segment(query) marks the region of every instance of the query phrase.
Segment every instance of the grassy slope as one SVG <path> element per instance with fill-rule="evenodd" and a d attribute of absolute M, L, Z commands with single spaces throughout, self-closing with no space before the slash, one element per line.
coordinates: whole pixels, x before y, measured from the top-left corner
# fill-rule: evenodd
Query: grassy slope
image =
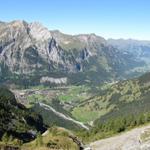
<path fill-rule="evenodd" d="M 149 100 L 150 94 L 150 85 L 147 83 L 143 83 L 142 80 L 138 79 L 133 79 L 135 80 L 128 80 L 117 83 L 104 88 L 99 89 L 95 96 L 91 98 L 87 101 L 84 103 L 82 103 L 77 106 L 73 109 L 72 113 L 75 118 L 85 122 L 93 121 L 98 118 L 100 117 L 105 118 L 109 118 L 109 117 L 121 114 L 128 114 L 129 112 L 136 113 L 143 111 L 147 111 L 149 108 L 150 104 Z"/>
<path fill-rule="evenodd" d="M 47 133 L 45 134 L 47 135 L 43 135 L 41 139 L 41 144 L 37 142 L 37 139 L 36 139 L 33 141 L 29 143 L 25 144 L 22 146 L 22 150 L 44 150 L 55 149 L 74 150 L 78 150 L 78 148 L 77 144 L 73 142 L 73 141 L 69 136 L 70 133 L 66 130 L 62 128 L 58 128 L 54 127 L 50 129 L 49 129 Z"/>

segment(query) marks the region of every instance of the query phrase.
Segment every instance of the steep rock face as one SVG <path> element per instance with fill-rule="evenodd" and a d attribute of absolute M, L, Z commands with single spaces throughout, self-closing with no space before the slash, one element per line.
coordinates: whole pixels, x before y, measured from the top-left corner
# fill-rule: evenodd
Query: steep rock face
<path fill-rule="evenodd" d="M 30 45 L 31 41 L 27 33 L 26 26 L 27 25 L 25 22 L 17 21 L 19 22 L 14 22 L 6 24 L 6 23 L 1 26 L 0 29 L 0 41 L 1 53 L 0 55 L 1 63 L 3 63 L 3 67 L 8 66 L 9 66 L 9 70 L 13 72 L 14 71 L 15 71 L 18 66 L 20 68 L 19 72 L 21 70 L 21 66 L 24 68 L 23 54 L 24 51 L 21 50 L 24 50 Z"/>
<path fill-rule="evenodd" d="M 71 80 L 80 81 L 87 80 L 104 81 L 114 79 L 115 76 L 123 75 L 125 70 L 132 69 L 133 67 L 143 65 L 142 60 L 138 61 L 134 59 L 133 60 L 134 56 L 125 54 L 107 43 L 105 39 L 94 34 L 87 34 L 75 35 L 75 36 L 64 34 L 58 31 L 50 31 L 39 23 L 37 22 L 32 23 L 28 23 L 24 21 L 15 21 L 8 23 L 0 22 L 0 73 L 1 81 L 12 80 L 10 81 L 18 80 L 24 78 L 28 79 L 32 77 L 37 82 L 39 82 L 41 77 L 47 76 L 59 78 L 63 77 L 67 77 Z M 80 75 L 80 77 L 75 77 L 76 75 Z"/>
<path fill-rule="evenodd" d="M 73 62 L 72 67 L 71 64 L 72 59 L 68 60 L 66 59 L 68 59 L 65 52 L 58 44 L 54 38 L 52 37 L 50 32 L 44 27 L 40 24 L 39 23 L 35 23 L 27 24 L 26 22 L 22 21 L 14 21 L 14 22 L 2 24 L 0 28 L 0 55 L 1 63 L 3 62 L 5 67 L 6 65 L 12 73 L 30 73 L 38 69 L 44 69 L 43 65 L 46 65 L 45 69 L 51 68 L 54 69 L 54 68 L 58 69 L 63 68 L 63 70 L 66 70 L 71 72 L 76 71 L 76 67 Z"/>

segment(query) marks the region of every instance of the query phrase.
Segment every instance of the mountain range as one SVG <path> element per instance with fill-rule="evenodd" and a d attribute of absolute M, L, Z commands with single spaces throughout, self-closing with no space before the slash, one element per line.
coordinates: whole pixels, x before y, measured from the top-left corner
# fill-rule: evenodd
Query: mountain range
<path fill-rule="evenodd" d="M 96 83 L 109 82 L 114 80 L 118 80 L 138 76 L 149 69 L 149 62 L 148 57 L 150 54 L 149 50 L 150 48 L 150 41 L 122 40 L 124 39 L 116 40 L 110 39 L 106 40 L 102 37 L 98 36 L 94 34 L 89 34 L 69 35 L 62 33 L 58 30 L 50 31 L 45 27 L 41 24 L 37 22 L 29 23 L 18 20 L 20 21 L 4 22 L 0 22 L 0 83 L 13 83 L 26 86 L 30 85 L 47 84 L 49 85 L 83 83 Z"/>

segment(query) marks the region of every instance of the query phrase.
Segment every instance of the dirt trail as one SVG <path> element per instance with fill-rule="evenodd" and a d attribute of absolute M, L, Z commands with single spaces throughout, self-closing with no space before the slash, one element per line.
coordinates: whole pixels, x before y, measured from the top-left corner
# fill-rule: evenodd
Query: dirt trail
<path fill-rule="evenodd" d="M 116 136 L 101 140 L 97 141 L 94 141 L 96 142 L 90 144 L 90 145 L 92 149 L 93 150 L 150 150 L 150 141 L 145 142 L 141 142 L 140 137 L 141 133 L 142 133 L 147 130 L 150 130 L 150 125 L 149 125 L 142 127 L 133 129 L 129 131 Z"/>
<path fill-rule="evenodd" d="M 43 103 L 39 103 L 40 105 L 41 106 L 45 108 L 46 109 L 50 110 L 60 117 L 66 120 L 72 121 L 73 122 L 79 125 L 84 128 L 84 129 L 89 130 L 89 127 L 88 127 L 81 122 L 78 121 L 73 119 L 72 118 L 61 113 L 55 110 L 55 109 L 50 106 Z"/>

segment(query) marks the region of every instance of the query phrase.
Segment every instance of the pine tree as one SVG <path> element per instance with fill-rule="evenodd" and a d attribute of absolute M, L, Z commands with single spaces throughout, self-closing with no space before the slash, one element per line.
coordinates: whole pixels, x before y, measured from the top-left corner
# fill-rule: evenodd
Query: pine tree
<path fill-rule="evenodd" d="M 5 145 L 7 145 L 9 141 L 9 137 L 7 133 L 4 133 L 3 138 L 2 136 L 2 141 L 3 141 Z"/>

